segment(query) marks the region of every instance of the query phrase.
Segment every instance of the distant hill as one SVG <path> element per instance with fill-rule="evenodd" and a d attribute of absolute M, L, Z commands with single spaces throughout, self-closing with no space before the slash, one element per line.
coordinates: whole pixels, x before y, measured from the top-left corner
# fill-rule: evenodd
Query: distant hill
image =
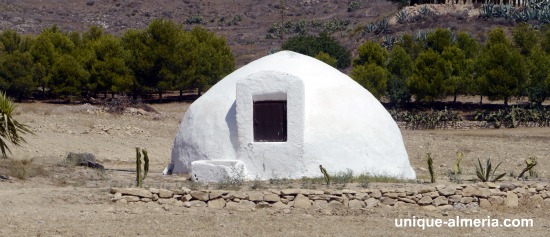
<path fill-rule="evenodd" d="M 353 52 L 362 43 L 368 39 L 387 40 L 396 35 L 441 27 L 462 31 L 468 31 L 478 35 L 481 40 L 491 27 L 496 26 L 510 27 L 512 23 L 502 20 L 484 20 L 477 17 L 480 10 L 472 5 L 424 5 L 405 8 L 410 17 L 405 24 L 399 23 L 396 14 L 399 10 L 396 3 L 385 0 L 342 1 L 332 0 L 256 0 L 252 1 L 238 0 L 210 1 L 188 0 L 77 0 L 0 0 L 0 30 L 13 29 L 23 34 L 38 34 L 42 29 L 55 25 L 66 31 L 86 31 L 92 24 L 104 27 L 106 31 L 115 34 L 122 34 L 125 30 L 133 28 L 145 28 L 151 20 L 159 18 L 169 19 L 182 24 L 189 29 L 196 25 L 201 25 L 226 37 L 236 57 L 238 67 L 267 54 L 271 51 L 279 48 L 283 39 L 301 33 L 315 34 L 324 30 L 330 31 L 332 35 Z M 370 24 L 378 24 L 387 17 L 389 28 L 383 32 L 364 33 L 364 28 Z M 413 17 L 422 6 L 429 7 L 430 13 L 421 17 Z"/>

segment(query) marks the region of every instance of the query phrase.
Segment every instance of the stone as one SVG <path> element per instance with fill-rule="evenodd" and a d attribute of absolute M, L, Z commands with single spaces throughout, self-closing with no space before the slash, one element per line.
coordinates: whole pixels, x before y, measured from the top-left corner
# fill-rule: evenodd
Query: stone
<path fill-rule="evenodd" d="M 316 200 L 314 201 L 313 202 L 313 206 L 320 209 L 325 209 L 329 208 L 329 205 L 327 201 L 325 200 Z"/>
<path fill-rule="evenodd" d="M 328 203 L 329 207 L 329 208 L 334 209 L 343 209 L 344 207 L 345 206 L 341 203 L 334 200 L 332 201 L 331 201 Z"/>
<path fill-rule="evenodd" d="M 285 196 L 286 195 L 296 195 L 300 193 L 298 189 L 285 189 L 281 190 L 281 195 Z"/>
<path fill-rule="evenodd" d="M 474 201 L 474 198 L 472 197 L 462 197 L 462 200 L 461 198 L 460 203 L 467 204 L 468 204 Z"/>
<path fill-rule="evenodd" d="M 443 196 L 440 196 L 438 197 L 433 200 L 433 204 L 436 206 L 448 205 L 448 203 L 449 203 L 447 198 Z"/>
<path fill-rule="evenodd" d="M 216 198 L 216 199 L 209 200 L 207 204 L 209 208 L 220 209 L 224 208 L 226 203 L 226 201 L 222 198 Z"/>
<path fill-rule="evenodd" d="M 491 201 L 489 201 L 486 199 L 480 199 L 479 202 L 479 206 L 484 209 L 487 209 L 491 207 L 492 206 L 490 202 Z"/>
<path fill-rule="evenodd" d="M 228 192 L 228 193 L 222 197 L 225 199 L 229 199 L 232 200 L 237 199 L 244 200 L 242 199 L 247 199 L 247 197 L 248 197 L 246 193 L 242 192 L 230 191 L 232 192 Z"/>
<path fill-rule="evenodd" d="M 536 194 L 532 196 L 531 196 L 529 200 L 532 204 L 539 204 L 543 203 L 543 199 L 541 195 L 537 194 Z"/>
<path fill-rule="evenodd" d="M 285 198 L 281 198 L 281 202 L 285 204 L 288 204 L 289 202 L 289 200 Z"/>
<path fill-rule="evenodd" d="M 209 199 L 216 199 L 222 197 L 222 196 L 227 194 L 228 192 L 229 191 L 221 190 L 211 190 L 209 194 Z"/>
<path fill-rule="evenodd" d="M 192 197 L 190 194 L 185 194 L 187 195 L 184 195 L 179 199 L 184 202 L 189 201 L 193 198 Z"/>
<path fill-rule="evenodd" d="M 429 195 L 432 199 L 438 197 L 439 197 L 439 192 L 438 191 L 434 191 L 430 193 L 429 194 Z"/>
<path fill-rule="evenodd" d="M 493 205 L 502 205 L 504 202 L 504 198 L 500 196 L 492 196 L 488 198 L 488 200 L 491 204 L 491 205 L 495 206 Z"/>
<path fill-rule="evenodd" d="M 264 201 L 264 194 L 261 192 L 248 192 L 248 200 L 251 201 L 256 201 L 254 202 L 260 201 Z"/>
<path fill-rule="evenodd" d="M 488 182 L 487 184 L 490 189 L 499 189 L 500 185 L 493 182 Z"/>
<path fill-rule="evenodd" d="M 506 199 L 505 201 L 505 205 L 509 207 L 517 207 L 519 204 L 519 199 L 517 194 L 511 191 L 509 191 L 508 190 Z"/>
<path fill-rule="evenodd" d="M 482 188 L 489 188 L 489 184 L 488 186 L 487 182 L 480 182 L 476 184 L 477 187 Z"/>
<path fill-rule="evenodd" d="M 190 194 L 190 193 L 192 190 L 186 187 L 182 187 L 181 190 L 181 191 L 185 192 L 182 194 Z"/>
<path fill-rule="evenodd" d="M 154 194 L 158 194 L 159 193 L 159 189 L 155 188 L 149 188 L 149 191 Z"/>
<path fill-rule="evenodd" d="M 347 197 L 343 197 L 342 200 L 342 202 L 341 202 L 343 206 L 347 208 L 348 206 L 349 208 L 349 199 Z"/>
<path fill-rule="evenodd" d="M 189 202 L 192 207 L 206 207 L 207 205 L 207 203 L 203 201 L 197 200 L 193 200 Z"/>
<path fill-rule="evenodd" d="M 170 198 L 172 197 L 174 193 L 172 191 L 164 189 L 159 189 L 159 190 L 158 194 L 160 198 Z"/>
<path fill-rule="evenodd" d="M 416 204 L 416 203 L 415 201 L 408 198 L 405 198 L 401 197 L 397 199 L 400 201 L 406 203 L 412 204 Z"/>
<path fill-rule="evenodd" d="M 550 198 L 546 198 L 548 199 L 544 199 L 543 204 L 543 206 L 548 207 L 550 207 Z"/>
<path fill-rule="evenodd" d="M 172 204 L 176 201 L 173 199 L 159 199 L 158 198 L 157 203 L 162 205 L 163 204 Z"/>
<path fill-rule="evenodd" d="M 140 201 L 140 197 L 136 196 L 122 196 L 122 198 L 129 202 L 136 202 Z"/>
<path fill-rule="evenodd" d="M 543 184 L 539 184 L 541 183 L 537 184 L 535 188 L 537 189 L 535 190 L 539 192 L 544 190 L 545 189 L 545 185 Z"/>
<path fill-rule="evenodd" d="M 370 199 L 365 200 L 366 207 L 368 208 L 372 208 L 377 207 L 380 203 L 381 202 L 377 199 L 373 198 L 368 198 Z"/>
<path fill-rule="evenodd" d="M 117 191 L 114 193 L 118 192 L 126 196 L 135 196 L 143 198 L 152 198 L 153 194 L 148 190 L 143 189 L 139 188 L 120 188 L 118 189 L 114 189 Z"/>
<path fill-rule="evenodd" d="M 379 199 L 381 204 L 388 205 L 392 206 L 393 205 L 397 202 L 397 200 L 392 198 L 386 197 L 382 197 Z"/>
<path fill-rule="evenodd" d="M 191 207 L 191 203 L 187 201 L 185 202 L 181 202 L 183 203 L 183 207 L 190 208 Z"/>
<path fill-rule="evenodd" d="M 438 207 L 436 207 L 432 205 L 425 205 L 427 206 L 422 206 L 423 209 L 429 211 L 437 211 L 439 210 Z"/>
<path fill-rule="evenodd" d="M 501 191 L 511 191 L 517 188 L 517 186 L 511 183 L 504 183 L 499 185 L 501 186 L 499 187 Z"/>
<path fill-rule="evenodd" d="M 122 194 L 118 192 L 116 193 L 115 193 L 112 199 L 113 201 L 117 201 L 121 199 L 122 198 Z"/>
<path fill-rule="evenodd" d="M 269 194 L 264 194 L 264 201 L 272 203 L 273 202 L 279 202 L 280 200 L 280 198 L 278 194 L 274 194 L 273 193 Z"/>
<path fill-rule="evenodd" d="M 478 195 L 480 193 L 478 188 L 471 186 L 466 186 L 462 191 L 462 196 L 465 197 L 472 197 Z"/>
<path fill-rule="evenodd" d="M 153 194 L 152 197 L 152 201 L 158 201 L 159 199 L 159 198 L 158 194 Z"/>
<path fill-rule="evenodd" d="M 444 205 L 436 207 L 441 211 L 449 211 L 454 209 L 454 206 L 452 205 Z"/>
<path fill-rule="evenodd" d="M 395 199 L 398 198 L 398 194 L 394 192 L 386 192 L 388 193 L 384 193 L 383 196 L 383 197 L 387 197 Z"/>
<path fill-rule="evenodd" d="M 354 195 L 358 192 L 356 190 L 344 189 L 343 188 L 342 193 L 347 194 L 354 194 Z"/>
<path fill-rule="evenodd" d="M 380 191 L 381 190 L 375 189 L 374 189 L 371 194 L 372 197 L 375 198 L 380 198 L 382 195 Z"/>
<path fill-rule="evenodd" d="M 364 208 L 366 206 L 364 202 L 364 201 L 354 199 L 349 201 L 348 205 L 350 209 L 357 209 Z"/>
<path fill-rule="evenodd" d="M 421 198 L 417 203 L 420 205 L 428 205 L 432 203 L 433 201 L 431 197 L 429 196 L 425 196 Z"/>
<path fill-rule="evenodd" d="M 439 194 L 443 196 L 450 196 L 455 194 L 456 190 L 455 188 L 451 187 L 446 187 L 442 189 L 440 189 L 438 190 Z"/>
<path fill-rule="evenodd" d="M 146 203 L 152 201 L 152 199 L 150 198 L 142 198 L 139 200 Z"/>
<path fill-rule="evenodd" d="M 286 209 L 291 207 L 281 202 L 277 202 L 271 205 L 273 208 L 282 209 Z"/>
<path fill-rule="evenodd" d="M 129 202 L 125 199 L 121 199 L 116 202 L 122 204 L 126 204 Z"/>
<path fill-rule="evenodd" d="M 200 201 L 208 201 L 209 199 L 209 194 L 207 192 L 203 191 L 191 191 L 190 195 L 195 199 L 199 200 Z"/>
<path fill-rule="evenodd" d="M 449 202 L 454 203 L 460 202 L 462 198 L 462 195 L 453 195 L 448 197 Z"/>
<path fill-rule="evenodd" d="M 330 197 L 337 197 L 335 196 L 323 194 L 320 195 L 313 195 L 309 196 L 309 199 L 312 200 L 327 200 L 327 201 L 331 199 Z"/>
<path fill-rule="evenodd" d="M 433 192 L 437 190 L 433 187 L 422 187 L 424 188 L 420 188 L 418 191 L 419 195 L 420 194 L 428 193 Z"/>
<path fill-rule="evenodd" d="M 287 199 L 289 201 L 293 201 L 295 198 L 295 196 L 292 196 L 288 195 L 290 196 L 284 196 L 283 198 Z"/>
<path fill-rule="evenodd" d="M 305 196 L 301 194 L 298 194 L 294 200 L 294 207 L 297 208 L 310 208 L 312 204 L 311 205 L 311 200 Z"/>
<path fill-rule="evenodd" d="M 358 193 L 356 194 L 355 195 L 355 199 L 363 201 L 369 198 L 369 195 L 366 193 Z"/>

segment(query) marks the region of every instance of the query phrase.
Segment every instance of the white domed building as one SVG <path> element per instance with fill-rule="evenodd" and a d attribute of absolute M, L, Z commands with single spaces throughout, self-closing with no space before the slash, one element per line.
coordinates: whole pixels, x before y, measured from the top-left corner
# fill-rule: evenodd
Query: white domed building
<path fill-rule="evenodd" d="M 259 59 L 235 71 L 220 81 L 192 104 L 185 114 L 174 142 L 170 164 L 164 173 L 191 173 L 195 180 L 209 182 L 219 181 L 225 177 L 239 174 L 248 179 L 321 177 L 320 164 L 331 174 L 350 169 L 357 175 L 364 173 L 392 176 L 404 179 L 415 179 L 415 173 L 410 164 L 400 131 L 390 115 L 374 96 L 351 78 L 330 66 L 314 58 L 289 51 L 283 51 Z"/>

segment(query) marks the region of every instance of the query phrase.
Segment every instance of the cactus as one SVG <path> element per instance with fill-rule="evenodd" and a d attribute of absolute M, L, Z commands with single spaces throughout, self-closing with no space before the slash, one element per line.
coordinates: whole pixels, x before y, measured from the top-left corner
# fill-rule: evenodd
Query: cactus
<path fill-rule="evenodd" d="M 142 187 L 143 180 L 147 177 L 148 172 L 149 168 L 149 160 L 147 152 L 145 149 L 141 149 L 138 147 L 136 147 L 136 186 L 138 187 Z M 141 155 L 143 152 L 143 175 L 142 172 L 142 164 Z"/>
<path fill-rule="evenodd" d="M 325 168 L 322 167 L 322 165 L 319 166 L 321 171 L 322 172 L 327 186 L 330 185 L 330 177 Z"/>
<path fill-rule="evenodd" d="M 435 183 L 435 176 L 433 166 L 433 158 L 432 160 L 431 155 L 430 153 L 426 153 L 426 159 L 428 164 L 428 168 L 430 175 L 431 179 L 431 183 Z"/>
<path fill-rule="evenodd" d="M 525 173 L 525 172 L 529 171 L 529 176 L 532 177 L 536 177 L 537 175 L 535 170 L 532 169 L 537 165 L 536 157 L 531 157 L 525 160 L 526 164 L 526 166 L 522 171 L 517 178 L 518 180 L 522 178 Z"/>
<path fill-rule="evenodd" d="M 458 153 L 457 151 L 457 157 L 454 164 L 454 174 L 457 175 L 462 173 L 462 171 L 460 167 L 460 163 L 463 158 L 463 154 L 460 150 Z"/>

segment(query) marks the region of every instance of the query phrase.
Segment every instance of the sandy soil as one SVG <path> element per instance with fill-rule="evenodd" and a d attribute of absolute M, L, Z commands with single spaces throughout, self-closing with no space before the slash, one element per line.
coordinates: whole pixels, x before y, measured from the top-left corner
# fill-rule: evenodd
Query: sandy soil
<path fill-rule="evenodd" d="M 12 160 L 32 159 L 35 171 L 27 180 L 20 180 L 12 177 L 8 180 L 0 180 L 0 236 L 248 236 L 389 236 L 440 236 L 444 235 L 479 236 L 546 236 L 550 227 L 550 219 L 544 209 L 532 203 L 525 203 L 518 208 L 500 207 L 488 210 L 474 209 L 455 210 L 446 212 L 415 209 L 378 208 L 367 210 L 345 210 L 326 212 L 311 210 L 291 210 L 288 214 L 279 210 L 261 209 L 251 212 L 220 210 L 216 211 L 203 208 L 186 208 L 152 203 L 144 204 L 115 204 L 110 202 L 107 194 L 109 187 L 132 185 L 134 176 L 131 172 L 112 170 L 102 173 L 90 169 L 60 164 L 68 152 L 92 152 L 100 162 L 110 169 L 132 169 L 134 164 L 134 146 L 147 147 L 151 158 L 151 173 L 145 183 L 157 187 L 175 187 L 189 184 L 184 176 L 163 177 L 159 174 L 169 160 L 172 145 L 179 123 L 189 104 L 174 104 L 152 105 L 159 113 L 113 115 L 89 110 L 50 104 L 20 104 L 16 117 L 20 121 L 29 125 L 36 135 L 26 136 L 28 143 L 22 147 L 13 149 Z M 537 168 L 541 181 L 546 182 L 549 176 L 547 159 L 550 152 L 550 128 L 521 128 L 517 129 L 499 129 L 414 131 L 408 130 L 402 131 L 411 162 L 420 180 L 429 178 L 423 155 L 429 151 L 434 158 L 438 183 L 449 183 L 444 173 L 451 168 L 457 151 L 463 151 L 465 155 L 462 165 L 466 178 L 474 173 L 474 163 L 479 159 L 490 158 L 498 163 L 502 161 L 501 172 L 519 173 L 523 165 L 523 160 L 531 156 L 538 156 L 540 164 Z M 432 228 L 425 230 L 418 228 L 397 228 L 394 224 L 395 218 L 414 216 L 420 218 L 488 218 L 533 218 L 534 228 Z M 7 171 L 8 160 L 0 160 L 0 175 Z M 406 184 L 371 184 L 375 185 L 397 186 Z"/>

